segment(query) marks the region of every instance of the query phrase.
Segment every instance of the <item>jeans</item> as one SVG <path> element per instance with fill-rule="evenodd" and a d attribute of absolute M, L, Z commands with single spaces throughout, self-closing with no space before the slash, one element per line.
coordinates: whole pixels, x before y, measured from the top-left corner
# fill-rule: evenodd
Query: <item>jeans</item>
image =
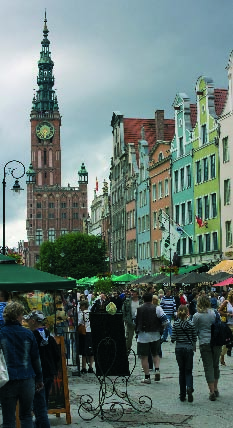
<path fill-rule="evenodd" d="M 36 421 L 35 422 L 35 427 L 38 428 L 50 428 L 50 423 L 48 418 L 46 401 L 45 392 L 45 388 L 44 388 L 39 391 L 36 391 L 35 394 L 33 404 L 33 410 L 35 417 Z"/>
<path fill-rule="evenodd" d="M 3 425 L 1 426 L 4 428 L 15 428 L 15 422 L 16 418 L 15 414 L 17 401 L 19 400 L 19 416 L 21 424 L 21 428 L 33 428 L 32 413 L 33 400 L 35 391 L 35 378 L 28 378 L 30 379 L 15 380 L 11 380 L 3 386 L 0 390 L 0 400 L 2 408 Z"/>
<path fill-rule="evenodd" d="M 193 367 L 193 357 L 194 353 L 192 349 L 182 348 L 176 348 L 175 350 L 176 358 L 179 368 L 179 376 L 180 394 L 181 398 L 186 396 L 186 387 L 189 388 L 193 388 L 193 377 L 192 373 Z"/>
<path fill-rule="evenodd" d="M 162 338 L 165 340 L 167 340 L 168 336 L 168 332 L 171 337 L 172 333 L 172 327 L 171 325 L 172 315 L 166 315 L 167 318 L 169 322 L 165 329 L 164 330 Z"/>

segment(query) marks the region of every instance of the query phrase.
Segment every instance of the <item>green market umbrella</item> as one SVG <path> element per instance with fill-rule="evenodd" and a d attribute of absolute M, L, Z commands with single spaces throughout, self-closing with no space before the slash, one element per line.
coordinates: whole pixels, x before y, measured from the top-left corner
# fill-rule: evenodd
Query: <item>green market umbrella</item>
<path fill-rule="evenodd" d="M 202 267 L 204 266 L 201 264 L 199 265 L 192 265 L 179 268 L 179 272 L 178 273 L 179 275 L 189 273 L 189 272 L 197 270 L 201 268 Z"/>
<path fill-rule="evenodd" d="M 135 276 L 137 275 L 134 275 L 127 273 L 128 274 L 124 274 L 119 276 L 112 281 L 116 282 L 131 282 L 139 277 Z"/>
<path fill-rule="evenodd" d="M 156 278 L 157 277 L 149 274 L 148 274 L 146 275 L 145 275 L 132 281 L 132 284 L 140 284 L 151 283 L 155 283 Z"/>
<path fill-rule="evenodd" d="M 37 290 L 54 290 L 52 291 L 67 289 L 71 289 L 76 287 L 76 280 L 71 280 L 55 275 L 32 268 L 26 267 L 20 264 L 16 263 L 15 259 L 7 256 L 0 255 L 0 290 L 12 291 L 21 292 Z"/>

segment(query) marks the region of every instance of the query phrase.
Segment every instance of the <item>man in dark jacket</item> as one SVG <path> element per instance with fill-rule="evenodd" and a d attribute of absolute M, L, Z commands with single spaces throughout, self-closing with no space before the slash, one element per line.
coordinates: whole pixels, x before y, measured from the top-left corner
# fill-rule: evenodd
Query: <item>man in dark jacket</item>
<path fill-rule="evenodd" d="M 144 383 L 149 384 L 151 383 L 149 371 L 148 356 L 150 352 L 152 354 L 155 370 L 155 381 L 160 381 L 160 373 L 159 368 L 160 358 L 159 356 L 161 352 L 160 335 L 162 327 L 163 328 L 168 324 L 168 320 L 164 312 L 160 306 L 153 305 L 152 301 L 152 297 L 153 297 L 151 293 L 145 293 L 143 297 L 144 304 L 137 308 L 136 325 L 136 330 L 138 334 L 137 345 L 137 352 L 141 359 L 141 363 L 145 374 L 145 378 L 140 382 Z"/>
<path fill-rule="evenodd" d="M 2 409 L 3 427 L 15 427 L 15 423 L 16 403 L 19 402 L 19 414 L 21 427 L 32 427 L 33 425 L 31 412 L 35 390 L 44 389 L 41 366 L 38 348 L 35 338 L 32 332 L 22 326 L 24 307 L 17 302 L 10 302 L 5 308 L 3 315 L 6 324 L 0 329 L 0 343 L 6 362 L 9 378 L 9 382 L 0 388 L 0 401 Z"/>
<path fill-rule="evenodd" d="M 45 319 L 43 312 L 35 310 L 30 313 L 24 317 L 27 322 L 30 329 L 33 333 L 36 339 L 38 346 L 41 362 L 43 376 L 44 386 L 44 390 L 36 391 L 33 404 L 33 408 L 36 420 L 36 428 L 45 428 L 50 427 L 47 416 L 47 411 L 49 394 L 54 378 L 58 371 L 58 364 L 60 360 L 59 348 L 53 336 L 51 336 L 49 331 L 44 327 Z"/>

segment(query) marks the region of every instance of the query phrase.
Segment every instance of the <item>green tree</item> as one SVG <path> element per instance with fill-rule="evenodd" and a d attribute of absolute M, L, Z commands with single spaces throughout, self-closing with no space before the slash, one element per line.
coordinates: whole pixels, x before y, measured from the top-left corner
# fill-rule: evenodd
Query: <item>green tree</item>
<path fill-rule="evenodd" d="M 37 262 L 35 267 L 39 270 L 40 270 L 51 273 L 55 273 L 56 266 L 55 253 L 55 243 L 54 243 L 47 241 L 42 244 L 40 248 L 40 252 L 39 261 Z"/>
<path fill-rule="evenodd" d="M 60 236 L 54 243 L 46 242 L 41 245 L 40 252 L 40 260 L 37 268 L 62 276 L 70 276 L 74 278 L 79 279 L 87 276 L 90 277 L 106 272 L 107 266 L 105 258 L 106 252 L 106 247 L 105 243 L 100 236 L 87 235 L 87 234 L 73 232 L 68 234 Z"/>
<path fill-rule="evenodd" d="M 114 285 L 114 284 L 111 279 L 112 278 L 100 278 L 96 283 L 95 281 L 94 287 L 94 291 L 97 292 L 103 292 L 108 295 L 112 290 Z"/>

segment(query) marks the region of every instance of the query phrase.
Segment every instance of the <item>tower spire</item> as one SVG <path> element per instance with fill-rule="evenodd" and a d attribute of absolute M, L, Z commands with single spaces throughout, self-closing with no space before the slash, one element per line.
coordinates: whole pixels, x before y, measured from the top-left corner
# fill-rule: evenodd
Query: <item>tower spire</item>
<path fill-rule="evenodd" d="M 58 104 L 54 89 L 53 90 L 54 82 L 53 69 L 54 63 L 51 58 L 51 53 L 49 49 L 50 42 L 48 39 L 48 35 L 49 31 L 47 25 L 47 14 L 45 9 L 44 23 L 43 32 L 43 40 L 41 41 L 42 49 L 40 53 L 40 58 L 38 62 L 38 74 L 37 78 L 38 90 L 36 91 L 36 95 L 33 99 L 33 103 L 32 108 L 38 112 L 44 113 L 45 112 L 49 112 L 58 111 Z"/>

